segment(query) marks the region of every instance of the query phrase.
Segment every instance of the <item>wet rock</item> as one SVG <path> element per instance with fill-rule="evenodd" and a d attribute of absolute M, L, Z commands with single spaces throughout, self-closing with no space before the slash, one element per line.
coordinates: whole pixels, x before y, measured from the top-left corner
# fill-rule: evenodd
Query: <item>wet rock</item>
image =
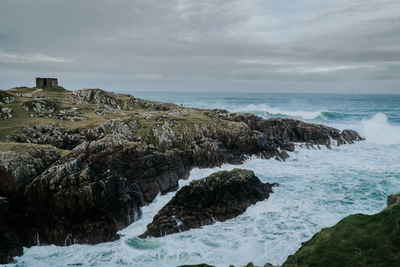
<path fill-rule="evenodd" d="M 178 189 L 178 180 L 187 178 L 191 169 L 195 167 L 215 167 L 226 163 L 239 164 L 252 155 L 264 158 L 284 160 L 295 147 L 294 142 L 329 145 L 332 139 L 341 143 L 359 140 L 356 132 L 346 131 L 340 132 L 333 128 L 290 120 L 265 120 L 251 114 L 241 114 L 218 110 L 185 109 L 172 104 L 147 101 L 129 96 L 119 98 L 114 94 L 97 89 L 86 89 L 75 92 L 70 98 L 76 103 L 90 106 L 93 115 L 95 110 L 108 113 L 118 112 L 123 116 L 119 119 L 89 121 L 84 127 L 70 129 L 62 126 L 62 122 L 46 124 L 26 125 L 21 132 L 8 137 L 10 141 L 39 144 L 47 144 L 71 151 L 63 157 L 54 157 L 50 154 L 38 154 L 32 159 L 28 155 L 22 156 L 7 152 L 2 160 L 7 167 L 0 168 L 1 184 L 8 201 L 8 209 L 20 224 L 14 224 L 23 246 L 46 244 L 69 245 L 75 243 L 97 243 L 118 239 L 117 231 L 132 223 L 140 214 L 142 206 L 151 203 L 158 195 Z M 256 200 L 257 192 L 244 200 L 241 191 L 236 194 L 240 199 L 228 208 L 210 209 L 216 220 L 223 220 L 243 211 Z M 69 107 L 55 108 L 63 119 L 80 117 L 79 109 L 69 103 Z M 187 226 L 197 227 L 213 220 L 209 217 L 187 222 Z M 28 108 L 35 114 L 54 114 L 42 111 L 42 105 L 37 109 L 36 104 Z M 232 196 L 227 193 L 226 200 L 232 200 Z M 31 103 L 48 99 L 34 99 Z M 249 190 L 256 190 L 250 182 Z"/>
<path fill-rule="evenodd" d="M 35 244 L 37 232 L 34 227 L 30 223 L 30 218 L 23 195 L 26 187 L 30 182 L 58 159 L 60 158 L 60 154 L 57 149 L 49 147 L 33 147 L 24 153 L 19 153 L 11 151 L 0 153 L 0 264 L 10 262 L 14 256 L 22 255 L 22 247 L 31 244 Z"/>
<path fill-rule="evenodd" d="M 284 118 L 264 119 L 253 114 L 247 113 L 230 113 L 224 110 L 214 110 L 220 118 L 236 121 L 244 121 L 251 129 L 259 131 L 268 136 L 272 136 L 278 138 L 287 143 L 293 142 L 300 143 L 306 143 L 314 145 L 324 145 L 328 147 L 332 146 L 332 140 L 335 140 L 337 145 L 340 145 L 348 143 L 352 143 L 355 141 L 364 140 L 357 132 L 350 130 L 345 130 L 341 132 L 337 129 L 323 125 L 303 122 L 298 120 Z"/>
<path fill-rule="evenodd" d="M 201 227 L 201 226 L 212 224 L 216 221 L 224 221 L 235 217 L 243 213 L 251 205 L 268 198 L 275 184 L 263 183 L 256 177 L 252 171 L 240 169 L 235 169 L 231 171 L 223 171 L 217 172 L 203 179 L 193 181 L 188 185 L 179 190 L 176 194 L 158 213 L 154 218 L 151 224 L 148 225 L 147 230 L 141 237 L 145 237 L 150 236 L 157 237 Z"/>

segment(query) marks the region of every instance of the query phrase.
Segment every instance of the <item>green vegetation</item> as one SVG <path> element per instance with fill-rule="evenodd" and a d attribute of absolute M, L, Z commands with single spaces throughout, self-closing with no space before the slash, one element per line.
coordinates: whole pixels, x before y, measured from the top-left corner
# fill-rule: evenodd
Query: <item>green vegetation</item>
<path fill-rule="evenodd" d="M 0 154 L 1 152 L 12 151 L 21 154 L 28 152 L 29 150 L 30 149 L 34 147 L 53 147 L 50 145 L 45 145 L 26 143 L 6 142 L 0 142 Z M 57 147 L 57 149 L 60 153 L 63 156 L 67 155 L 70 151 L 68 150 L 58 149 Z"/>
<path fill-rule="evenodd" d="M 361 214 L 351 215 L 343 219 L 333 227 L 323 229 L 303 245 L 294 255 L 289 257 L 283 266 L 375 266 L 400 266 L 400 204 L 398 200 L 394 205 L 390 206 L 377 214 L 371 215 L 365 215 Z"/>

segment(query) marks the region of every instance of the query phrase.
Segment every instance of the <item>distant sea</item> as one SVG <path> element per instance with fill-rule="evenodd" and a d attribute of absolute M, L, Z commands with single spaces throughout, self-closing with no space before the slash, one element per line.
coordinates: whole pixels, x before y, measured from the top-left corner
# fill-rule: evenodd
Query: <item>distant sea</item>
<path fill-rule="evenodd" d="M 232 112 L 250 112 L 265 118 L 283 117 L 303 120 L 308 122 L 325 124 L 340 129 L 355 129 L 367 140 L 351 145 L 344 145 L 339 147 L 315 149 L 297 148 L 286 162 L 251 158 L 238 167 L 252 169 L 262 181 L 276 182 L 280 184 L 270 198 L 251 207 L 243 214 L 233 219 L 183 233 L 143 240 L 137 238 L 161 207 L 173 197 L 173 192 L 156 198 L 152 204 L 143 208 L 143 215 L 120 233 L 125 235 L 118 241 L 94 245 L 75 245 L 67 247 L 47 246 L 34 247 L 24 250 L 24 256 L 16 258 L 16 266 L 174 266 L 182 264 L 206 263 L 217 266 L 244 265 L 251 261 L 255 264 L 262 265 L 266 263 L 281 264 L 300 247 L 301 243 L 309 239 L 322 228 L 332 226 L 347 215 L 357 213 L 373 214 L 385 208 L 387 194 L 400 192 L 400 95 L 301 94 L 234 93 L 130 92 L 135 96 L 146 99 L 170 102 L 189 107 L 226 109 Z M 202 178 L 219 169 L 193 169 L 189 180 L 181 181 L 180 186 L 188 184 L 190 180 Z M 222 169 L 231 169 L 238 166 L 224 165 Z"/>

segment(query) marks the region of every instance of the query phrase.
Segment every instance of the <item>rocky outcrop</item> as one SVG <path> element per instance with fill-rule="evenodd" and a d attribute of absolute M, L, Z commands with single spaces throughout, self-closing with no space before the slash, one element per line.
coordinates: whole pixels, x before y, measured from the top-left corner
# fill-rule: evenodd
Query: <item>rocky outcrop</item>
<path fill-rule="evenodd" d="M 8 107 L 0 107 L 0 120 L 4 120 L 12 118 L 12 109 Z"/>
<path fill-rule="evenodd" d="M 33 146 L 24 153 L 19 153 L 11 151 L 0 153 L 0 263 L 6 263 L 12 261 L 13 256 L 22 255 L 23 247 L 29 244 L 37 244 L 38 240 L 37 232 L 33 226 L 29 224 L 30 215 L 25 208 L 26 206 L 24 195 L 25 188 L 33 179 L 47 168 L 58 159 L 60 158 L 60 154 L 57 149 L 49 147 L 37 147 Z"/>
<path fill-rule="evenodd" d="M 38 100 L 33 100 L 25 102 L 23 105 L 23 109 L 28 112 L 30 112 L 32 117 L 51 117 L 53 112 L 57 109 L 59 105 L 58 105 L 57 101 L 48 99 L 36 99 Z"/>
<path fill-rule="evenodd" d="M 78 104 L 100 104 L 107 105 L 114 108 L 120 109 L 120 107 L 122 103 L 122 101 L 120 100 L 113 94 L 100 89 L 81 89 L 83 90 L 78 90 L 73 92 L 75 102 Z"/>
<path fill-rule="evenodd" d="M 0 105 L 4 105 L 14 103 L 15 101 L 15 97 L 12 96 L 12 95 L 5 92 L 1 90 L 0 91 Z"/>
<path fill-rule="evenodd" d="M 47 244 L 68 245 L 74 243 L 96 243 L 117 239 L 117 231 L 133 222 L 141 212 L 140 207 L 149 203 L 160 193 L 165 193 L 178 189 L 178 180 L 187 178 L 191 169 L 195 167 L 215 167 L 226 163 L 239 164 L 252 155 L 270 159 L 286 160 L 288 153 L 296 148 L 293 142 L 327 145 L 333 140 L 340 144 L 361 139 L 355 132 L 338 130 L 321 125 L 309 124 L 294 120 L 266 120 L 251 114 L 230 113 L 226 111 L 182 108 L 172 104 L 147 101 L 129 96 L 120 96 L 97 89 L 85 89 L 73 93 L 68 91 L 57 95 L 61 105 L 54 109 L 63 116 L 78 116 L 80 109 L 84 110 L 88 120 L 79 124 L 79 128 L 70 128 L 70 124 L 60 120 L 55 123 L 27 125 L 19 124 L 21 131 L 11 133 L 7 140 L 21 143 L 48 144 L 57 148 L 71 150 L 68 154 L 62 156 L 49 150 L 32 158 L 31 152 L 23 155 L 17 155 L 10 152 L 3 154 L 0 170 L 2 191 L 0 195 L 7 198 L 7 209 L 19 223 L 15 224 L 22 246 L 31 246 L 37 244 Z M 48 99 L 29 100 L 16 98 L 22 103 L 31 103 L 30 112 L 45 114 L 34 103 Z M 109 110 L 111 119 L 107 120 L 95 113 L 98 108 Z M 215 215 L 216 220 L 227 218 L 235 212 L 227 210 Z M 245 205 L 238 203 L 237 210 L 243 210 Z M 54 117 L 45 121 L 54 121 Z"/>
<path fill-rule="evenodd" d="M 203 179 L 193 181 L 188 185 L 179 190 L 176 194 L 158 213 L 147 227 L 147 231 L 140 236 L 145 237 L 149 236 L 158 237 L 174 233 L 185 231 L 205 225 L 212 224 L 217 221 L 224 221 L 235 217 L 243 213 L 251 205 L 268 198 L 275 184 L 263 183 L 256 177 L 252 171 L 240 169 L 235 169 L 231 171 L 219 171 Z"/>
<path fill-rule="evenodd" d="M 0 153 L 0 196 L 12 197 L 19 193 L 24 192 L 27 185 L 36 177 L 50 166 L 54 162 L 61 157 L 59 150 L 53 147 L 47 146 L 33 146 L 26 151 L 28 152 L 22 153 L 11 151 Z"/>
<path fill-rule="evenodd" d="M 340 145 L 362 140 L 364 139 L 358 135 L 358 133 L 352 130 L 345 130 L 341 132 L 337 129 L 323 125 L 308 123 L 297 120 L 284 118 L 264 119 L 253 114 L 247 113 L 232 113 L 222 110 L 216 110 L 218 117 L 228 120 L 245 122 L 252 130 L 256 130 L 268 136 L 279 137 L 282 141 L 286 142 L 307 143 L 313 145 L 324 145 L 329 147 L 333 144 L 332 141 L 336 141 L 336 145 Z"/>
<path fill-rule="evenodd" d="M 87 140 L 86 131 L 83 129 L 74 128 L 70 129 L 65 129 L 57 123 L 50 123 L 48 124 L 42 124 L 28 125 L 24 127 L 21 133 L 14 135 L 8 137 L 8 141 L 12 141 L 22 143 L 45 144 L 49 144 L 56 147 L 69 150 L 75 147 L 83 142 Z"/>

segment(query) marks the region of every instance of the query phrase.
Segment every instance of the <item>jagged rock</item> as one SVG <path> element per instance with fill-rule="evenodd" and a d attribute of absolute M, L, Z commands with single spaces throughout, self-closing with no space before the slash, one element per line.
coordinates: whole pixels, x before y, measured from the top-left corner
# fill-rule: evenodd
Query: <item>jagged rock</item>
<path fill-rule="evenodd" d="M 23 105 L 23 109 L 28 112 L 32 112 L 31 115 L 33 117 L 42 117 L 51 116 L 51 115 L 58 107 L 59 106 L 57 102 L 53 100 L 45 99 L 36 99 L 38 100 L 33 100 L 25 102 Z"/>
<path fill-rule="evenodd" d="M 224 110 L 215 110 L 220 118 L 235 121 L 244 121 L 251 129 L 259 131 L 268 136 L 280 137 L 285 142 L 296 142 L 307 143 L 313 145 L 325 145 L 329 148 L 332 144 L 332 140 L 335 140 L 338 145 L 349 143 L 353 143 L 355 141 L 364 140 L 355 131 L 349 130 L 345 130 L 341 132 L 337 129 L 322 125 L 303 122 L 298 120 L 282 118 L 264 119 L 253 114 L 247 113 L 230 113 Z"/>
<path fill-rule="evenodd" d="M 0 120 L 3 120 L 12 118 L 12 109 L 8 107 L 0 107 Z"/>
<path fill-rule="evenodd" d="M 83 90 L 78 90 L 73 92 L 74 97 L 75 101 L 79 104 L 100 104 L 107 105 L 114 108 L 121 109 L 120 107 L 122 103 L 122 101 L 120 100 L 113 94 L 100 89 L 81 89 Z"/>
<path fill-rule="evenodd" d="M 22 248 L 28 244 L 34 244 L 37 233 L 29 224 L 30 218 L 29 213 L 27 213 L 25 200 L 23 197 L 26 185 L 58 159 L 60 158 L 60 154 L 57 149 L 49 147 L 33 147 L 24 153 L 19 153 L 11 151 L 0 153 L 0 264 L 12 261 L 13 256 L 22 255 Z"/>
<path fill-rule="evenodd" d="M 41 154 L 36 157 L 51 164 L 34 172 L 25 170 L 19 162 L 29 161 L 23 157 L 16 156 L 13 162 L 26 176 L 16 175 L 4 169 L 2 173 L 6 191 L 13 192 L 7 195 L 8 209 L 19 224 L 14 224 L 23 246 L 31 246 L 40 243 L 63 245 L 75 243 L 97 243 L 117 239 L 117 231 L 131 223 L 140 213 L 140 207 L 149 203 L 160 193 L 164 193 L 178 189 L 178 180 L 187 178 L 191 169 L 195 167 L 215 167 L 227 163 L 238 164 L 251 155 L 284 160 L 295 147 L 293 142 L 303 142 L 307 144 L 322 144 L 329 145 L 332 139 L 340 144 L 361 139 L 355 132 L 347 131 L 340 132 L 334 128 L 300 122 L 295 120 L 266 120 L 250 114 L 239 114 L 218 110 L 214 111 L 182 108 L 172 104 L 147 101 L 132 97 L 108 93 L 98 89 L 87 89 L 72 93 L 67 91 L 58 96 L 59 104 L 54 110 L 63 116 L 79 116 L 79 110 L 73 110 L 76 103 L 88 114 L 88 121 L 80 124 L 80 128 L 69 129 L 69 124 L 58 123 L 27 125 L 20 124 L 22 131 L 10 134 L 8 140 L 17 142 L 52 145 L 58 148 L 72 150 L 66 156 L 56 159 Z M 95 114 L 96 109 L 109 112 L 111 118 L 117 115 L 120 119 L 104 119 Z M 25 103 L 35 103 L 51 99 L 36 99 Z M 41 106 L 33 114 L 43 114 Z M 9 157 L 15 157 L 10 151 Z M 29 110 L 34 110 L 35 105 Z"/>
<path fill-rule="evenodd" d="M 235 217 L 243 213 L 251 205 L 268 198 L 275 184 L 263 183 L 256 177 L 252 171 L 240 169 L 235 169 L 231 171 L 219 171 L 203 179 L 193 181 L 188 185 L 179 190 L 173 198 L 160 210 L 151 223 L 147 227 L 147 231 L 140 237 L 145 237 L 150 236 L 157 237 L 201 227 L 201 226 L 212 224 L 216 221 L 224 221 Z"/>
<path fill-rule="evenodd" d="M 85 135 L 85 130 L 81 130 L 77 128 L 69 129 L 67 130 L 61 127 L 56 123 L 43 124 L 45 125 L 38 124 L 25 126 L 21 134 L 9 136 L 7 140 L 23 143 L 45 144 L 49 144 L 62 149 L 71 149 L 75 147 L 83 142 L 87 140 L 87 138 Z"/>
<path fill-rule="evenodd" d="M 169 110 L 178 108 L 178 106 L 174 104 L 169 103 L 165 103 L 154 101 L 147 101 L 139 98 L 131 97 L 130 96 L 130 100 L 124 103 L 123 108 L 124 110 L 128 110 L 147 109 L 153 111 L 169 111 Z"/>
<path fill-rule="evenodd" d="M 10 104 L 15 102 L 15 98 L 11 95 L 1 90 L 0 91 L 0 105 L 9 104 Z"/>
<path fill-rule="evenodd" d="M 19 153 L 11 151 L 0 153 L 0 196 L 6 196 L 10 197 L 14 194 L 25 191 L 25 186 L 52 164 L 61 157 L 59 150 L 53 147 L 40 147 L 33 146 L 24 153 Z"/>

